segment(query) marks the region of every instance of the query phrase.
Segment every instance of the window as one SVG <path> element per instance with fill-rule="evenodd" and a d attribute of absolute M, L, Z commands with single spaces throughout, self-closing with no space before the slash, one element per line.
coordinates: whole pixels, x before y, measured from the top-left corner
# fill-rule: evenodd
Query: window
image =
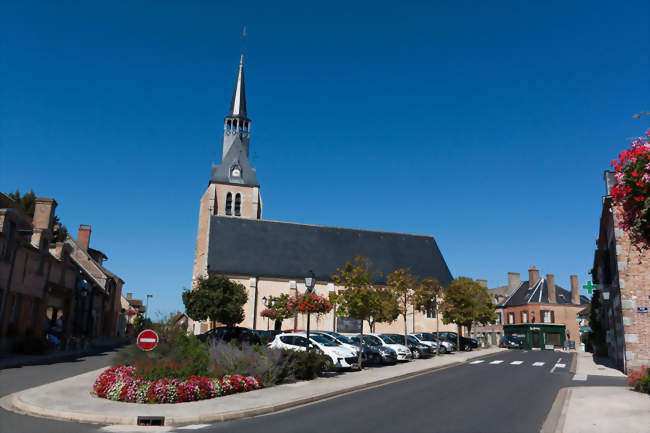
<path fill-rule="evenodd" d="M 510 312 L 512 313 L 508 313 L 508 323 L 510 324 L 514 324 L 515 322 L 515 316 L 514 312 Z"/>
<path fill-rule="evenodd" d="M 503 324 L 502 312 L 497 312 L 497 324 Z"/>
<path fill-rule="evenodd" d="M 229 192 L 227 195 L 226 199 L 226 203 L 225 214 L 228 215 L 232 215 L 232 193 Z"/>
<path fill-rule="evenodd" d="M 521 322 L 524 323 L 528 323 L 528 312 L 524 311 L 522 312 L 521 313 Z"/>
<path fill-rule="evenodd" d="M 550 311 L 549 311 L 545 310 L 547 311 L 542 311 L 543 317 L 543 323 L 551 323 L 551 316 Z"/>
<path fill-rule="evenodd" d="M 436 312 L 435 308 L 430 308 L 432 309 L 428 309 L 426 313 L 426 318 L 436 318 Z"/>
<path fill-rule="evenodd" d="M 241 195 L 238 193 L 237 192 L 235 199 L 235 216 L 241 216 Z"/>
<path fill-rule="evenodd" d="M 550 333 L 546 334 L 546 344 L 550 345 L 559 346 L 561 345 L 561 334 L 559 333 Z"/>

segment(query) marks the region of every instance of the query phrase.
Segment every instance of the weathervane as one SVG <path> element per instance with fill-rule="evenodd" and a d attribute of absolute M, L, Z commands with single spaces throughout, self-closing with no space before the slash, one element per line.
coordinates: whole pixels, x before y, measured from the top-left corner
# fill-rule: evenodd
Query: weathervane
<path fill-rule="evenodd" d="M 246 33 L 246 26 L 243 27 L 242 36 L 242 48 L 241 52 L 242 56 L 244 55 L 245 47 L 245 39 L 247 34 Z"/>

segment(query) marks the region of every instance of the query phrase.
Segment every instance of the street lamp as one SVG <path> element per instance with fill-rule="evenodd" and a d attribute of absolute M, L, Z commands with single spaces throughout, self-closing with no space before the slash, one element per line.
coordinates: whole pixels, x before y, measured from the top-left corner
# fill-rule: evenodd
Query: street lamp
<path fill-rule="evenodd" d="M 306 293 L 313 293 L 315 284 L 315 280 L 316 280 L 314 272 L 311 269 L 309 272 L 309 276 L 305 277 Z M 308 345 L 306 350 L 309 351 L 311 343 L 310 342 L 310 312 L 308 309 L 307 314 L 307 335 Z"/>
<path fill-rule="evenodd" d="M 147 294 L 146 297 L 146 317 L 149 317 L 149 307 L 148 309 L 149 298 L 151 298 L 154 296 L 151 294 Z"/>
<path fill-rule="evenodd" d="M 266 308 L 268 302 L 267 297 L 264 296 L 262 299 L 262 303 Z M 267 315 L 267 332 L 269 329 L 269 318 Z"/>

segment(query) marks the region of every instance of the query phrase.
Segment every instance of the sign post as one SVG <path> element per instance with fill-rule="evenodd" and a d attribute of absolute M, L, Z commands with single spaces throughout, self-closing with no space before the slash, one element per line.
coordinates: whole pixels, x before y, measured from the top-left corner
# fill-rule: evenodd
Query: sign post
<path fill-rule="evenodd" d="M 148 351 L 153 350 L 156 346 L 159 340 L 157 333 L 152 330 L 148 329 L 142 331 L 137 338 L 137 345 L 144 351 Z"/>

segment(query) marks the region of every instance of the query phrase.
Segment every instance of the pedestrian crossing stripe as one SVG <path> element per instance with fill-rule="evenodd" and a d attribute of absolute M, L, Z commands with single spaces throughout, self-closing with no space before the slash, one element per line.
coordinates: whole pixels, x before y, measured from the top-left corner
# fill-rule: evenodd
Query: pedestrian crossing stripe
<path fill-rule="evenodd" d="M 470 364 L 478 364 L 484 362 L 484 360 L 477 360 L 470 362 Z"/>
<path fill-rule="evenodd" d="M 523 363 L 523 361 L 514 361 L 509 364 L 513 365 L 519 365 Z"/>
<path fill-rule="evenodd" d="M 559 368 L 565 368 L 566 366 L 566 364 L 560 363 L 556 364 L 556 367 Z"/>
<path fill-rule="evenodd" d="M 546 363 L 542 362 L 536 362 L 531 365 L 535 366 L 542 366 Z"/>
<path fill-rule="evenodd" d="M 503 362 L 503 360 L 497 360 L 490 362 L 490 364 L 499 364 Z"/>

